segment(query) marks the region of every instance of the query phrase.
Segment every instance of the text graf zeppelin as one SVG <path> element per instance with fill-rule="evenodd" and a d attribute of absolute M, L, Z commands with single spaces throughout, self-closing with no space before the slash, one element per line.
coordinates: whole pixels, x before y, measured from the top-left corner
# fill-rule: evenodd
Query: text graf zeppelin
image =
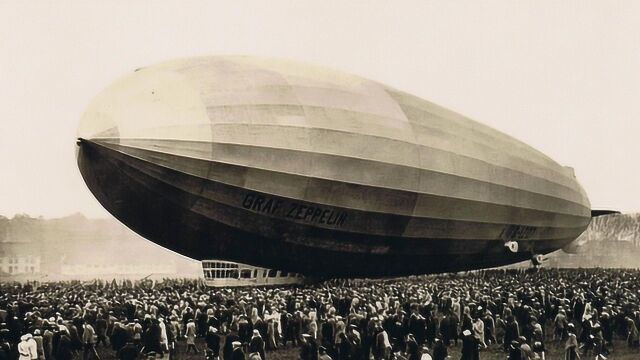
<path fill-rule="evenodd" d="M 336 227 L 343 227 L 347 220 L 347 213 L 344 211 L 316 205 L 314 204 L 305 204 L 287 200 L 258 194 L 249 192 L 244 198 L 242 202 L 242 208 L 256 212 L 263 213 L 289 219 L 316 224 L 324 224 Z"/>

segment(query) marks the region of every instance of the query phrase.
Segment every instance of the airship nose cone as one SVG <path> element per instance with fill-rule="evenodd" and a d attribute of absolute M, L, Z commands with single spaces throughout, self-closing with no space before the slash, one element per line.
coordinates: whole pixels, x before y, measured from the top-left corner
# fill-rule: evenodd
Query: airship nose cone
<path fill-rule="evenodd" d="M 77 133 L 77 146 L 76 153 L 79 170 L 88 187 L 101 204 L 117 218 L 141 234 L 146 235 L 143 227 L 149 226 L 149 219 L 156 215 L 155 221 L 168 223 L 169 212 L 154 215 L 150 207 L 159 205 L 149 200 L 159 196 L 157 191 L 148 193 L 150 173 L 161 168 L 149 159 L 141 160 L 139 154 L 141 148 L 158 152 L 180 152 L 178 144 L 211 142 L 211 127 L 199 93 L 188 78 L 159 66 L 151 68 L 139 70 L 121 79 L 100 93 L 87 108 L 81 119 Z M 210 146 L 199 150 L 203 158 L 210 155 Z M 148 218 L 144 226 L 136 227 L 135 223 L 142 217 Z"/>

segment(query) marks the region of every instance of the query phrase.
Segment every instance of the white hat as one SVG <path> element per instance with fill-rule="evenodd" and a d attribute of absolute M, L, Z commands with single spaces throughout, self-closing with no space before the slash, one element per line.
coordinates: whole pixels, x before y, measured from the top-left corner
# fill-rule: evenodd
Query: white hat
<path fill-rule="evenodd" d="M 471 335 L 471 330 L 470 332 L 467 328 L 467 330 L 464 330 L 462 334 L 465 336 L 467 336 Z"/>
<path fill-rule="evenodd" d="M 237 347 L 239 347 L 243 344 L 239 341 L 234 341 L 233 343 L 232 341 L 232 346 Z"/>

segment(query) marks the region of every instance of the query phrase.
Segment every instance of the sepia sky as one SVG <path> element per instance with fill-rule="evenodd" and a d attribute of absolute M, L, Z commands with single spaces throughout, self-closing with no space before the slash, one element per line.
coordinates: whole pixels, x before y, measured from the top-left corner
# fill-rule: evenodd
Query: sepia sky
<path fill-rule="evenodd" d="M 109 217 L 85 186 L 75 163 L 75 134 L 80 117 L 92 98 L 109 84 L 137 68 L 174 58 L 222 54 L 243 54 L 285 58 L 317 64 L 367 77 L 440 104 L 520 139 L 564 165 L 571 166 L 591 199 L 592 207 L 618 209 L 625 212 L 640 211 L 640 1 L 350 1 L 112 1 L 0 1 L 0 215 L 9 216 L 19 213 L 55 218 L 79 211 L 91 217 Z"/>

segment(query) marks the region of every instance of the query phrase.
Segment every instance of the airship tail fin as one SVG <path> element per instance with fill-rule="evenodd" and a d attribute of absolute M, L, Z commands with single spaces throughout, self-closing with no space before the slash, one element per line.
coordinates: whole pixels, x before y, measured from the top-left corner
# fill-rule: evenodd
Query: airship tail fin
<path fill-rule="evenodd" d="M 600 209 L 592 209 L 591 212 L 591 216 L 592 218 L 595 217 L 613 214 L 621 214 L 621 212 L 616 210 Z"/>
<path fill-rule="evenodd" d="M 573 254 L 577 254 L 580 252 L 580 248 L 588 241 L 582 237 L 575 240 L 561 249 L 566 253 Z M 601 216 L 610 215 L 614 215 L 621 214 L 620 211 L 605 209 L 591 209 L 591 217 L 593 218 Z"/>

